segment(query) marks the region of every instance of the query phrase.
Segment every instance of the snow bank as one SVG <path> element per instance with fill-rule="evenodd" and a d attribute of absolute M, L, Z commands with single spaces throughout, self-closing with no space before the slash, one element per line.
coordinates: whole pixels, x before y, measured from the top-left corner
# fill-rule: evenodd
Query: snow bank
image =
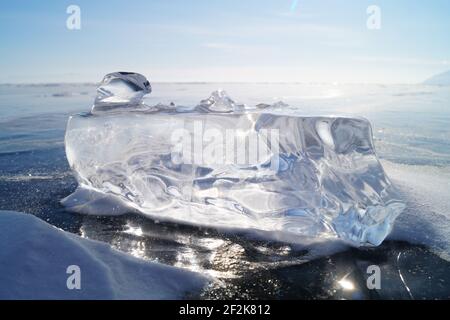
<path fill-rule="evenodd" d="M 442 258 L 450 261 L 450 182 L 450 168 L 429 166 L 400 164 L 387 161 L 381 162 L 387 173 L 400 189 L 407 203 L 407 208 L 398 218 L 389 239 L 407 241 L 411 243 L 426 245 Z"/>
<path fill-rule="evenodd" d="M 31 215 L 0 210 L 0 299 L 182 299 L 199 293 L 208 280 L 202 276 L 185 270 L 154 263 L 143 261 L 113 249 L 107 244 L 85 239 L 58 229 Z M 80 289 L 68 289 L 67 282 L 72 273 L 65 273 L 70 265 L 77 265 L 80 269 Z"/>

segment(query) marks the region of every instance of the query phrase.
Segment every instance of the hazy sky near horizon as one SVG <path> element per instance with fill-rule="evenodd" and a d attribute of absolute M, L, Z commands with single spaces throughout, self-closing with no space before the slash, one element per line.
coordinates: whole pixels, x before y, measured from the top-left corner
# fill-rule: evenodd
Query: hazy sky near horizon
<path fill-rule="evenodd" d="M 11 1 L 0 3 L 0 83 L 73 82 L 92 82 L 101 80 L 104 74 L 114 71 L 135 71 L 145 74 L 153 81 L 265 81 L 399 83 L 413 83 L 420 82 L 433 75 L 450 69 L 450 1 L 446 0 L 298 0 L 296 6 L 293 0 L 187 0 L 80 1 Z M 67 7 L 73 4 L 81 8 L 81 30 L 70 30 L 66 27 Z M 377 5 L 381 10 L 381 30 L 369 30 L 366 25 L 369 15 L 366 11 L 369 5 Z"/>

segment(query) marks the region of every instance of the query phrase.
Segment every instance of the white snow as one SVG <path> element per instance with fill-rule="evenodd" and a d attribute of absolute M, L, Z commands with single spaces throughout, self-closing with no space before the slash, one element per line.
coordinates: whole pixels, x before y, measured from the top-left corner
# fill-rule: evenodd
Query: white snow
<path fill-rule="evenodd" d="M 103 243 L 82 238 L 78 236 L 58 229 L 32 215 L 7 211 L 0 211 L 0 299 L 177 299 L 188 298 L 199 293 L 209 280 L 203 276 L 186 270 L 138 259 L 118 251 Z M 78 265 L 81 272 L 80 281 L 81 289 L 68 290 L 67 279 L 72 275 L 65 272 L 70 265 Z"/>
<path fill-rule="evenodd" d="M 443 258 L 450 261 L 450 200 L 449 196 L 450 192 L 450 168 L 418 165 L 410 165 L 394 163 L 384 160 L 382 163 L 384 168 L 391 179 L 401 191 L 407 202 L 407 207 L 403 213 L 399 215 L 395 224 L 394 229 L 389 238 L 393 240 L 402 240 L 414 243 L 426 245 Z"/>

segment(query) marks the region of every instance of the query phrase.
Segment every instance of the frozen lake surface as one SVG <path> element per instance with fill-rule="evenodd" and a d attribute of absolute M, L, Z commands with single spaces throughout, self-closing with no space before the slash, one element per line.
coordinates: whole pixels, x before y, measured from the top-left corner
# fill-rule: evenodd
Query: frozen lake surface
<path fill-rule="evenodd" d="M 218 280 L 197 295 L 203 298 L 344 298 L 352 299 L 403 298 L 450 298 L 449 258 L 450 252 L 450 88 L 420 85 L 263 84 L 200 84 L 154 83 L 152 94 L 145 101 L 151 105 L 160 103 L 191 106 L 221 87 L 237 102 L 251 105 L 284 101 L 302 115 L 339 115 L 364 116 L 372 123 L 377 153 L 387 174 L 399 188 L 407 208 L 397 219 L 393 233 L 379 248 L 361 249 L 318 247 L 309 248 L 267 239 L 263 234 L 223 232 L 214 229 L 156 221 L 133 214 L 103 217 L 77 215 L 65 210 L 59 201 L 74 191 L 77 185 L 68 166 L 64 150 L 64 134 L 68 115 L 89 110 L 95 95 L 95 84 L 25 85 L 0 85 L 0 210 L 12 210 L 30 213 L 58 227 L 86 238 L 103 241 L 117 249 L 137 257 L 208 274 Z M 382 272 L 382 290 L 368 290 L 365 284 L 367 265 L 379 265 Z M 353 286 L 342 286 L 342 279 L 351 282 Z"/>

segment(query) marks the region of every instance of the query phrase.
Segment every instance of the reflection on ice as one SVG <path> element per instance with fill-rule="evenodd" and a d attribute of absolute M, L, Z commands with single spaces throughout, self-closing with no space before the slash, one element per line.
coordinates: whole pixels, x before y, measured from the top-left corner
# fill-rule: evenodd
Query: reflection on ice
<path fill-rule="evenodd" d="M 353 283 L 345 277 L 344 278 L 338 281 L 338 283 L 344 290 L 351 291 L 355 289 L 355 287 Z"/>
<path fill-rule="evenodd" d="M 217 230 L 163 222 L 157 223 L 144 217 L 132 214 L 121 216 L 105 217 L 83 216 L 83 230 L 85 237 L 113 244 L 115 248 L 142 258 L 140 250 L 145 248 L 145 259 L 171 265 L 175 265 L 215 277 L 215 282 L 201 294 L 205 299 L 243 299 L 247 298 L 274 299 L 410 299 L 408 288 L 415 298 L 449 297 L 449 262 L 440 259 L 425 248 L 404 243 L 387 241 L 377 248 L 351 249 L 337 253 L 330 248 L 320 247 L 303 250 L 301 245 L 259 239 L 249 234 L 224 233 Z M 380 291 L 367 289 L 368 269 L 372 264 L 381 267 L 382 283 Z M 136 236 L 126 232 L 129 226 L 141 226 L 142 236 Z M 319 252 L 318 256 L 314 256 L 314 251 Z"/>

